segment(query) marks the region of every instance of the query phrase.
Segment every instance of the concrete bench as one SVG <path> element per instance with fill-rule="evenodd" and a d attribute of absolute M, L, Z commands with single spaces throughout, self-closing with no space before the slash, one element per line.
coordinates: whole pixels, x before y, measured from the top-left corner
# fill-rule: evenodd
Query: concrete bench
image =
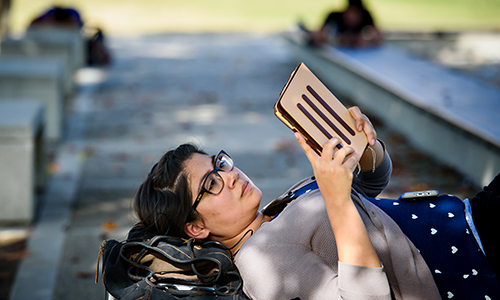
<path fill-rule="evenodd" d="M 57 62 L 46 59 L 42 60 L 36 59 L 10 59 L 8 60 L 0 60 L 0 101 L 15 99 L 39 99 L 44 103 L 45 109 L 45 123 L 46 137 L 51 140 L 57 141 L 61 138 L 62 132 L 63 108 L 63 99 L 64 95 L 62 87 L 62 78 L 61 65 Z"/>
<path fill-rule="evenodd" d="M 35 187 L 43 185 L 45 164 L 43 149 L 43 116 L 44 110 L 42 102 L 30 101 L 21 102 L 0 102 L 0 207 L 0 222 L 28 223 L 33 220 L 36 204 Z"/>
<path fill-rule="evenodd" d="M 84 67 L 86 63 L 86 55 L 87 51 L 86 46 L 86 41 L 80 29 L 69 29 L 49 27 L 48 28 L 42 27 L 37 28 L 29 28 L 25 33 L 25 39 L 32 40 L 38 42 L 65 43 L 71 45 L 71 52 L 72 64 L 75 70 Z"/>
<path fill-rule="evenodd" d="M 55 60 L 58 60 L 63 67 L 63 79 L 65 95 L 70 95 L 74 89 L 73 75 L 77 68 L 73 52 L 73 45 L 65 41 L 34 39 L 36 38 L 28 38 L 18 39 L 6 38 L 1 42 L 0 57 L 2 59 L 8 59 L 35 58 Z"/>
<path fill-rule="evenodd" d="M 348 97 L 368 113 L 377 117 L 396 130 L 405 135 L 414 147 L 449 165 L 468 177 L 477 185 L 487 184 L 500 170 L 500 89 L 496 87 L 480 81 L 472 76 L 459 73 L 417 57 L 396 47 L 386 46 L 368 49 L 356 49 L 336 48 L 332 46 L 314 47 L 307 47 L 295 35 L 284 35 L 298 58 L 313 70 L 323 82 L 339 95 Z"/>

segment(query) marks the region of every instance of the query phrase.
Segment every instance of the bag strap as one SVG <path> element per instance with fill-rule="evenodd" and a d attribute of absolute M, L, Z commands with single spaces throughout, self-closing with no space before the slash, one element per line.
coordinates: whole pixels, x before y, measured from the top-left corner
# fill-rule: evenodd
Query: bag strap
<path fill-rule="evenodd" d="M 221 296 L 235 295 L 242 287 L 242 283 L 241 276 L 236 272 L 230 271 L 225 274 L 237 278 L 229 283 L 219 285 L 216 283 L 211 286 L 192 285 L 188 282 L 184 284 L 182 283 L 174 284 L 176 283 L 166 283 L 158 284 L 152 279 L 154 275 L 147 276 L 144 280 L 150 285 L 156 288 L 167 291 L 169 293 L 176 296 L 183 296 L 201 294 L 211 294 Z"/>
<path fill-rule="evenodd" d="M 302 195 L 303 194 L 310 192 L 312 190 L 318 189 L 319 188 L 316 180 L 315 180 L 310 183 L 298 189 L 299 190 L 292 191 L 290 196 L 294 199 Z"/>
<path fill-rule="evenodd" d="M 145 270 L 150 274 L 156 272 L 151 268 L 143 265 L 139 261 L 147 254 L 156 254 L 164 260 L 168 262 L 179 264 L 189 265 L 192 271 L 200 278 L 215 282 L 219 280 L 221 276 L 233 267 L 234 263 L 232 258 L 225 250 L 213 247 L 207 248 L 202 247 L 199 249 L 195 249 L 195 240 L 191 239 L 182 247 L 172 244 L 168 237 L 156 237 L 148 242 L 129 242 L 122 245 L 120 252 L 120 257 L 131 265 Z M 197 268 L 203 262 L 209 262 L 215 265 L 218 271 L 212 274 L 204 274 Z M 134 260 L 129 257 L 134 253 L 138 253 Z M 162 240 L 166 243 L 161 244 Z M 135 275 L 132 278 L 137 279 Z"/>

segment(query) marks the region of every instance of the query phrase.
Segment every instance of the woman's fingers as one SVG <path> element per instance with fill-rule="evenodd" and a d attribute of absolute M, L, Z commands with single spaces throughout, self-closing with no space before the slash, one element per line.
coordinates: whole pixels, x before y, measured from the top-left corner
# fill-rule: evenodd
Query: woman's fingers
<path fill-rule="evenodd" d="M 321 172 L 320 169 L 327 172 L 332 168 L 343 167 L 347 168 L 352 173 L 356 168 L 360 158 L 360 154 L 356 153 L 353 147 L 343 147 L 338 150 L 337 145 L 342 145 L 340 139 L 336 138 L 332 138 L 323 145 L 323 150 L 321 156 L 319 155 L 313 150 L 300 133 L 296 132 L 295 136 L 311 164 L 314 170 Z"/>
<path fill-rule="evenodd" d="M 349 147 L 340 147 L 340 149 L 336 146 L 342 145 L 341 140 L 337 138 L 333 138 L 327 141 L 323 146 L 321 156 L 316 153 L 306 141 L 304 137 L 299 133 L 295 131 L 295 136 L 299 144 L 302 148 L 304 152 L 314 168 L 320 165 L 326 166 L 331 163 L 337 165 L 341 165 L 352 159 L 352 162 L 349 162 L 349 168 L 352 169 L 351 165 L 356 166 L 358 161 L 357 156 L 353 148 Z"/>
<path fill-rule="evenodd" d="M 337 149 L 337 145 L 341 145 L 341 140 L 337 138 L 333 138 L 329 140 L 323 145 L 323 148 L 321 156 L 324 160 L 331 160 L 334 156 L 338 148 Z"/>
<path fill-rule="evenodd" d="M 355 122 L 356 129 L 359 131 L 362 131 L 363 129 L 363 124 L 362 115 L 360 109 L 356 106 L 352 106 L 354 107 L 350 107 L 348 110 L 353 118 Z"/>
<path fill-rule="evenodd" d="M 360 158 L 360 154 L 356 153 L 354 148 L 346 146 L 339 149 L 336 147 L 342 142 L 337 138 L 333 138 L 325 144 L 323 148 L 323 152 L 320 159 L 318 160 L 320 164 L 319 165 L 323 171 L 328 172 L 336 172 L 335 169 L 342 168 L 348 170 L 352 173 L 356 168 Z"/>
<path fill-rule="evenodd" d="M 355 122 L 356 129 L 360 132 L 363 131 L 367 137 L 368 141 L 371 146 L 373 146 L 376 144 L 377 136 L 376 132 L 371 122 L 367 116 L 361 113 L 360 109 L 356 106 L 355 106 L 348 109 Z"/>
<path fill-rule="evenodd" d="M 361 156 L 360 154 L 355 152 L 353 148 L 351 148 L 352 150 L 352 154 L 351 152 L 345 162 L 346 166 L 350 169 L 351 173 L 354 172 L 357 166 Z"/>
<path fill-rule="evenodd" d="M 356 168 L 360 158 L 360 154 L 355 152 L 355 149 L 351 147 L 344 147 L 341 149 L 336 151 L 336 152 L 333 157 L 336 162 L 337 166 L 343 165 L 353 172 L 355 168 Z"/>
<path fill-rule="evenodd" d="M 312 163 L 319 158 L 318 154 L 311 148 L 309 144 L 308 145 L 304 138 L 300 133 L 296 132 L 295 131 L 295 136 L 296 138 L 310 162 Z"/>

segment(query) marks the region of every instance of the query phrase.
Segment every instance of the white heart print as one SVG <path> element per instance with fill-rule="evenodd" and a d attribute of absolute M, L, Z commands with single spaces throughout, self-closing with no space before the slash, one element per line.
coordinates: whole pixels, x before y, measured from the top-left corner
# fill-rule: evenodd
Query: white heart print
<path fill-rule="evenodd" d="M 450 299 L 454 297 L 454 294 L 449 291 L 447 292 L 448 298 L 449 299 Z"/>
<path fill-rule="evenodd" d="M 429 206 L 430 208 L 434 208 L 436 205 L 432 203 L 430 203 Z"/>
<path fill-rule="evenodd" d="M 438 232 L 436 229 L 432 228 L 431 229 L 431 234 L 434 235 Z"/>
<path fill-rule="evenodd" d="M 454 216 L 454 214 L 450 212 L 449 211 L 448 216 L 449 218 L 453 218 Z"/>
<path fill-rule="evenodd" d="M 453 254 L 455 254 L 458 250 L 458 248 L 454 246 L 451 247 L 452 253 Z"/>
<path fill-rule="evenodd" d="M 413 214 L 412 215 L 412 219 L 416 219 L 419 217 L 417 215 Z"/>

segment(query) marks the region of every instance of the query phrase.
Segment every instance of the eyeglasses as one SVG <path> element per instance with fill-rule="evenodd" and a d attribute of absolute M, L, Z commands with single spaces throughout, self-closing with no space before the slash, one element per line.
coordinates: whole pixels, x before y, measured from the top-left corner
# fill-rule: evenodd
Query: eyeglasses
<path fill-rule="evenodd" d="M 232 159 L 225 151 L 221 150 L 215 158 L 214 163 L 214 168 L 205 178 L 202 185 L 201 190 L 196 199 L 192 207 L 193 211 L 196 209 L 205 192 L 215 195 L 218 195 L 224 187 L 224 181 L 217 171 L 229 172 L 233 170 L 234 166 L 234 162 Z"/>

